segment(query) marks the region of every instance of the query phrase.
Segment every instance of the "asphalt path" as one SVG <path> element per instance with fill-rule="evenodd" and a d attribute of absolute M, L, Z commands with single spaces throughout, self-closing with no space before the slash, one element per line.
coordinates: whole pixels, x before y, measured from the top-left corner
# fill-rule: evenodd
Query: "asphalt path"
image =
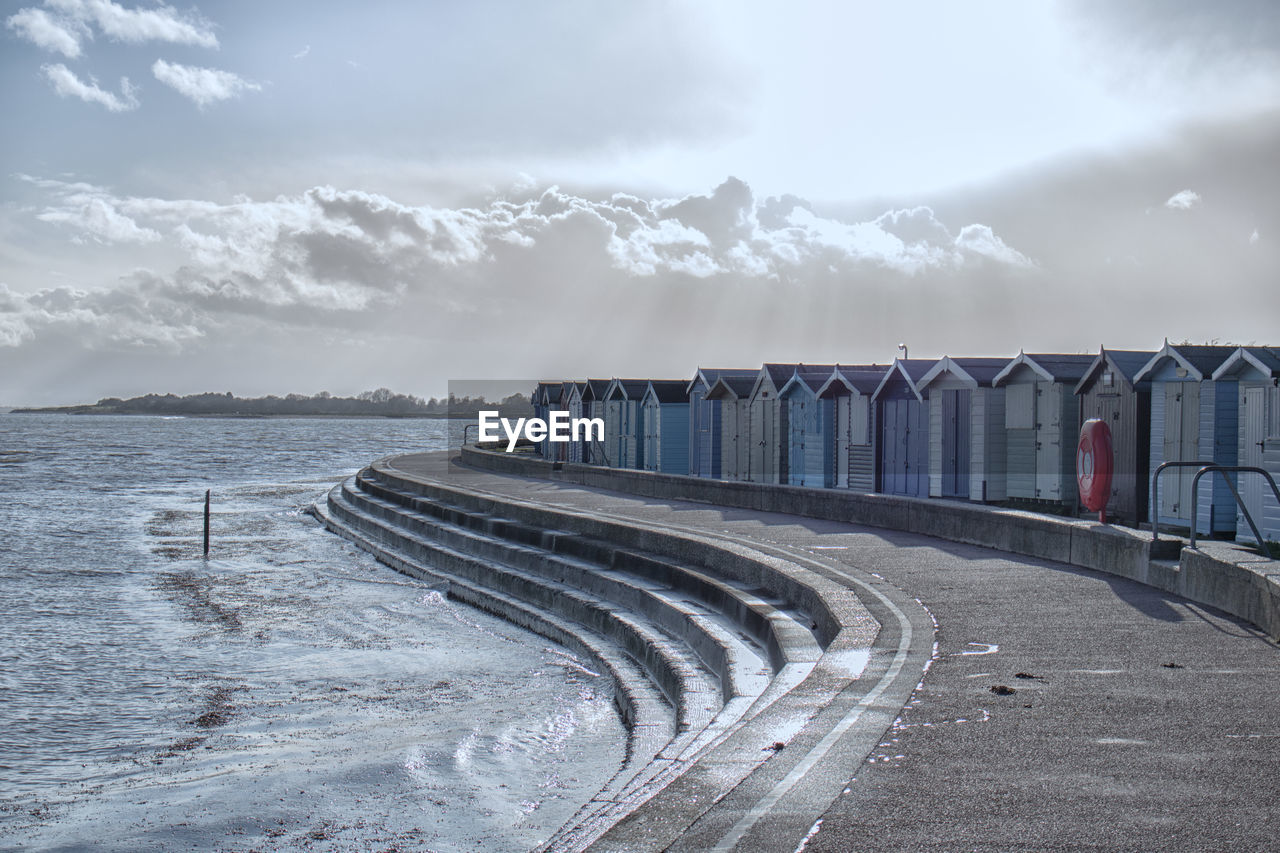
<path fill-rule="evenodd" d="M 472 471 L 453 465 L 448 476 L 479 489 L 736 541 L 791 557 L 853 587 L 883 627 L 862 696 L 883 685 L 871 704 L 843 696 L 816 726 L 769 760 L 683 834 L 670 849 L 1011 851 L 1102 850 L 1278 850 L 1280 842 L 1280 650 L 1256 629 L 1217 611 L 1130 581 L 1056 563 L 893 531 L 771 513 L 640 497 L 535 479 Z M 424 456 L 397 459 L 396 467 L 433 477 L 443 474 L 439 462 Z M 896 648 L 903 650 L 897 674 L 885 681 Z M 906 703 L 894 717 L 882 708 L 887 698 Z"/>

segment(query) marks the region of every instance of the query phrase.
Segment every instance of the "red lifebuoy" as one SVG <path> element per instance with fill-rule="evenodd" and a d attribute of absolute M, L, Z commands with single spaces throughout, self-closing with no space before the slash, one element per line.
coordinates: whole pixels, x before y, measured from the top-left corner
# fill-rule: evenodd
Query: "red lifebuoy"
<path fill-rule="evenodd" d="M 1077 479 L 1081 501 L 1088 510 L 1103 513 L 1099 520 L 1105 522 L 1105 507 L 1110 497 L 1113 468 L 1113 455 L 1110 428 L 1105 421 L 1095 418 L 1087 420 L 1082 426 L 1077 451 Z"/>

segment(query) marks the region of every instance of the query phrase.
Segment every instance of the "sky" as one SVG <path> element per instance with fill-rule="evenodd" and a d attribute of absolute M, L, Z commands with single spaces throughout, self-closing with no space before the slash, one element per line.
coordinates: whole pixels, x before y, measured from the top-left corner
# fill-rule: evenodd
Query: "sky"
<path fill-rule="evenodd" d="M 152 392 L 353 393 L 378 387 L 433 397 L 459 378 L 690 376 L 698 366 L 756 366 L 765 361 L 887 363 L 905 342 L 912 357 L 1155 349 L 1164 341 L 1280 344 L 1280 6 L 1263 0 L 1203 4 L 1189 0 L 840 3 L 674 2 L 225 2 L 185 5 L 107 0 L 24 0 L 0 4 L 0 401 L 2 406 L 67 404 Z"/>

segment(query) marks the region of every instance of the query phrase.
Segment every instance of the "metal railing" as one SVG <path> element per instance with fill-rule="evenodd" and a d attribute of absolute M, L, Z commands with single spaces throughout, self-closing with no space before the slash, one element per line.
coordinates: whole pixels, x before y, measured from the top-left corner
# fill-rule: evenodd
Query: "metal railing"
<path fill-rule="evenodd" d="M 1152 477 L 1151 503 L 1153 526 L 1152 542 L 1159 541 L 1160 518 L 1159 493 L 1159 476 L 1166 468 L 1183 467 L 1198 467 L 1193 477 L 1191 493 L 1190 547 L 1195 548 L 1197 539 L 1198 504 L 1198 487 L 1201 476 L 1212 473 L 1220 473 L 1249 525 L 1259 546 L 1271 560 L 1275 558 L 1238 491 L 1228 474 L 1233 473 L 1257 473 L 1265 478 L 1280 504 L 1280 489 L 1268 471 L 1255 466 L 1226 466 L 1204 461 L 1168 461 L 1158 466 Z"/>
<path fill-rule="evenodd" d="M 605 467 L 613 467 L 610 462 L 606 453 L 604 443 L 598 439 L 591 439 L 588 447 L 590 455 L 592 458 L 590 464 L 599 464 L 595 462 L 595 456 L 597 452 L 602 460 Z"/>
<path fill-rule="evenodd" d="M 1260 474 L 1266 479 L 1276 497 L 1277 503 L 1280 503 L 1280 491 L 1271 475 L 1264 469 L 1254 466 L 1229 466 L 1213 465 L 1199 470 L 1193 475 L 1192 490 L 1192 500 L 1193 508 L 1190 547 L 1195 548 L 1197 535 L 1195 523 L 1198 505 L 1197 501 L 1199 480 L 1204 474 L 1217 472 L 1221 473 L 1237 503 L 1249 524 L 1259 548 L 1265 552 L 1270 560 L 1274 558 L 1269 545 L 1260 532 L 1231 478 L 1227 475 L 1231 472 L 1248 472 Z"/>
<path fill-rule="evenodd" d="M 1166 461 L 1159 465 L 1152 476 L 1152 486 L 1150 504 L 1152 511 L 1153 533 L 1153 541 L 1159 541 L 1160 508 L 1158 496 L 1159 492 L 1159 475 L 1168 468 L 1179 467 L 1210 467 L 1216 463 L 1209 461 L 1175 461 Z"/>

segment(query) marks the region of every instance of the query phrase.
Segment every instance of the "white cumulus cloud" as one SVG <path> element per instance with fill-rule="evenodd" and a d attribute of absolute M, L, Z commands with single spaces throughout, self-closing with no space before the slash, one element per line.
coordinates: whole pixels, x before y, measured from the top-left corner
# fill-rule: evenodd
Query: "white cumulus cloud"
<path fill-rule="evenodd" d="M 46 0 L 45 4 L 67 18 L 75 21 L 94 24 L 103 34 L 115 40 L 130 43 L 155 41 L 215 48 L 219 45 L 211 24 L 194 14 L 184 14 L 162 3 L 146 8 L 127 8 L 110 0 Z"/>
<path fill-rule="evenodd" d="M 6 26 L 24 39 L 45 50 L 61 53 L 68 58 L 78 58 L 81 54 L 81 38 L 91 35 L 83 23 L 73 18 L 51 15 L 41 8 L 23 8 L 6 20 Z"/>
<path fill-rule="evenodd" d="M 234 73 L 223 70 L 184 65 L 158 60 L 152 65 L 152 71 L 157 80 L 169 86 L 202 108 L 212 103 L 236 97 L 246 91 L 260 91 L 261 85 L 245 79 Z"/>
<path fill-rule="evenodd" d="M 1188 210 L 1200 202 L 1201 198 L 1199 194 L 1189 189 L 1178 192 L 1165 202 L 1165 206 L 1170 209 L 1177 210 Z"/>
<path fill-rule="evenodd" d="M 117 195 L 103 186 L 19 176 L 51 196 L 37 219 L 70 231 L 73 240 L 137 246 L 136 251 L 182 252 L 180 262 L 167 255 L 168 271 L 134 272 L 109 287 L 55 288 L 0 303 L 0 340 L 13 347 L 43 336 L 73 335 L 93 346 L 118 344 L 175 346 L 251 322 L 299 328 L 355 329 L 388 321 L 425 322 L 442 333 L 475 328 L 477 305 L 506 305 L 514 318 L 549 309 L 545 295 L 552 288 L 568 303 L 662 305 L 676 292 L 713 300 L 729 293 L 740 310 L 773 312 L 780 284 L 804 294 L 812 287 L 855 304 L 863 293 L 915 292 L 933 276 L 954 289 L 999 271 L 1023 272 L 1036 265 L 983 224 L 968 224 L 953 232 L 928 208 L 892 211 L 871 221 L 846 222 L 818 215 L 801 199 L 771 199 L 759 205 L 746 183 L 732 178 L 711 192 L 677 199 L 644 199 L 621 193 L 605 198 L 586 198 L 554 187 L 518 203 L 496 196 L 478 207 L 446 208 L 406 204 L 377 193 L 320 186 L 299 194 L 257 200 L 241 197 L 229 202 Z"/>
<path fill-rule="evenodd" d="M 41 66 L 45 75 L 52 84 L 56 93 L 63 97 L 76 97 L 91 103 L 98 103 L 113 112 L 123 112 L 136 109 L 139 105 L 134 88 L 126 77 L 121 77 L 121 95 L 100 88 L 96 80 L 91 77 L 88 82 L 82 80 L 62 63 Z"/>

